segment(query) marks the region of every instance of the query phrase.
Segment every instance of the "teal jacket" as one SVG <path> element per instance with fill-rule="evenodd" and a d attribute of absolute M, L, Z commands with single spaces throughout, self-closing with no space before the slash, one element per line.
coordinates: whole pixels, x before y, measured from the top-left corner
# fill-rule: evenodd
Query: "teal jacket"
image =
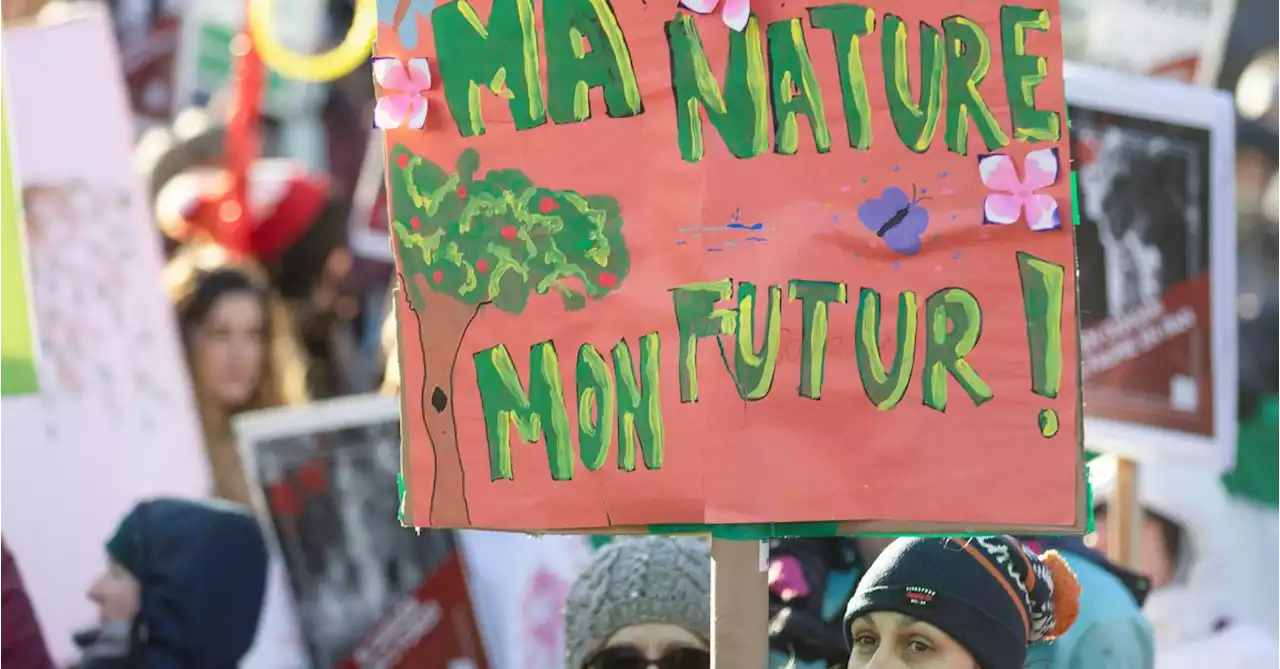
<path fill-rule="evenodd" d="M 1093 561 L 1065 551 L 1064 556 L 1078 578 L 1082 591 L 1080 615 L 1066 635 L 1052 642 L 1039 644 L 1029 649 L 1024 669 L 1153 669 L 1155 649 L 1152 630 L 1129 590 L 1115 575 Z"/>

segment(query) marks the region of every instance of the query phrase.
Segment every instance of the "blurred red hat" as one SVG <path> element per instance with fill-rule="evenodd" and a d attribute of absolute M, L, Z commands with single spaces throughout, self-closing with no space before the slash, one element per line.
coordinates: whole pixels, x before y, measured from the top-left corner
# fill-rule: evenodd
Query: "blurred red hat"
<path fill-rule="evenodd" d="M 168 181 L 156 197 L 156 219 L 166 235 L 182 243 L 206 236 L 229 252 L 265 263 L 275 260 L 302 237 L 318 219 L 330 197 L 330 183 L 327 177 L 313 173 L 300 162 L 284 159 L 265 159 L 254 162 L 249 173 L 248 195 L 250 211 L 243 217 L 238 204 L 228 197 L 230 178 L 226 170 L 218 167 L 199 168 L 185 172 Z"/>

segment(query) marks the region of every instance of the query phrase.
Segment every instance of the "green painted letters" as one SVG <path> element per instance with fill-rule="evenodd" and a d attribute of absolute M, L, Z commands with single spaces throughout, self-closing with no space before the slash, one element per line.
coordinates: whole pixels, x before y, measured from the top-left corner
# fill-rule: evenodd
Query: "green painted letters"
<path fill-rule="evenodd" d="M 948 148 L 953 152 L 962 155 L 967 154 L 968 126 L 970 115 L 989 152 L 1007 146 L 1009 139 L 979 92 L 979 86 L 988 74 L 991 61 L 991 49 L 988 37 L 977 23 L 962 16 L 952 16 L 942 21 L 946 41 L 947 107 L 945 136 Z"/>
<path fill-rule="evenodd" d="M 945 288 L 931 295 L 926 301 L 925 330 L 926 336 L 925 363 L 922 371 L 923 399 L 925 405 L 938 411 L 945 411 L 947 403 L 947 375 L 954 377 L 976 405 L 980 406 L 994 396 L 986 383 L 964 358 L 972 351 L 980 338 L 982 327 L 981 307 L 972 293 L 962 288 Z"/>
<path fill-rule="evenodd" d="M 847 299 L 847 287 L 844 283 L 819 281 L 793 280 L 788 283 L 789 300 L 800 300 L 802 308 L 802 346 L 801 350 L 799 395 L 811 399 L 820 399 L 824 379 L 829 320 L 828 303 L 845 303 Z"/>
<path fill-rule="evenodd" d="M 919 153 L 925 152 L 932 142 L 940 116 L 944 51 L 942 36 L 937 30 L 922 21 L 919 28 L 921 75 L 919 101 L 912 95 L 908 70 L 907 31 L 902 18 L 888 13 L 883 20 L 882 58 L 884 63 L 885 88 L 891 117 L 899 137 L 910 150 Z"/>
<path fill-rule="evenodd" d="M 739 285 L 736 336 L 735 375 L 741 397 L 745 400 L 758 400 L 764 398 L 770 390 L 776 368 L 781 339 L 781 289 L 777 286 L 770 286 L 768 290 L 768 301 L 763 341 L 757 344 L 756 327 L 756 302 L 757 292 L 754 284 L 744 282 Z"/>
<path fill-rule="evenodd" d="M 915 292 L 906 291 L 900 294 L 895 343 L 896 347 L 891 368 L 887 372 L 883 362 L 879 339 L 881 316 L 880 295 L 873 289 L 863 288 L 860 293 L 856 327 L 855 347 L 858 369 L 864 391 L 868 398 L 877 409 L 884 410 L 892 409 L 901 401 L 907 391 L 914 366 L 918 312 L 918 302 Z"/>
<path fill-rule="evenodd" d="M 1012 121 L 1014 138 L 1023 141 L 1059 141 L 1061 134 L 1061 117 L 1058 112 L 1036 109 L 1035 90 L 1047 76 L 1047 61 L 1044 57 L 1026 55 L 1026 34 L 1028 30 L 1048 31 L 1051 25 L 1049 11 L 1042 9 L 1033 9 L 1017 6 L 1007 5 L 1002 7 L 1000 13 L 1003 71 Z"/>
<path fill-rule="evenodd" d="M 612 442 L 614 427 L 615 399 L 612 378 L 604 358 L 592 344 L 584 344 L 579 348 L 576 368 L 579 454 L 583 463 L 589 471 L 597 471 L 604 465 Z"/>
<path fill-rule="evenodd" d="M 470 0 L 459 0 L 437 6 L 431 20 L 445 101 L 462 137 L 485 133 L 481 93 L 485 88 L 507 102 L 517 131 L 545 125 L 548 114 L 557 125 L 591 119 L 591 89 L 602 88 L 607 115 L 617 118 L 633 117 L 645 111 L 628 41 L 609 0 L 563 0 L 542 3 L 546 45 L 547 91 L 543 94 L 540 45 L 533 0 L 494 0 L 487 22 L 481 20 Z M 999 12 L 1003 79 L 1012 121 L 1012 133 L 1003 130 L 979 89 L 990 72 L 993 46 L 980 24 L 957 14 L 941 20 L 941 30 L 921 21 L 918 25 L 919 91 L 913 92 L 906 21 L 896 14 L 884 14 L 879 37 L 888 114 L 901 141 L 911 150 L 921 154 L 930 148 L 942 116 L 944 76 L 946 89 L 945 141 L 950 152 L 966 154 L 970 122 L 978 130 L 987 151 L 999 150 L 1011 140 L 1057 142 L 1062 136 L 1062 113 L 1036 107 L 1035 90 L 1047 78 L 1048 60 L 1027 53 L 1027 33 L 1051 30 L 1050 11 L 1007 4 Z M 728 57 L 722 82 L 713 72 L 696 21 L 689 13 L 679 12 L 665 24 L 680 155 L 684 161 L 699 162 L 706 153 L 703 117 L 711 122 L 731 155 L 740 158 L 756 157 L 768 151 L 772 123 L 774 153 L 797 154 L 800 143 L 800 114 L 806 117 L 817 153 L 831 151 L 831 127 L 800 17 L 770 23 L 766 32 L 753 15 L 743 31 L 726 31 Z M 839 77 L 849 146 L 862 151 L 871 148 L 873 114 L 860 47 L 876 28 L 876 10 L 861 4 L 837 3 L 808 9 L 811 27 L 831 32 Z"/>
<path fill-rule="evenodd" d="M 492 92 L 507 99 L 516 129 L 526 130 L 545 124 L 546 118 L 540 72 L 538 37 L 536 33 L 532 0 L 494 0 L 488 26 L 481 22 L 468 0 L 458 0 L 436 7 L 431 21 L 437 46 L 436 53 L 447 104 L 461 135 L 465 137 L 484 134 L 485 128 L 481 108 L 481 87 L 487 87 Z"/>
<path fill-rule="evenodd" d="M 860 37 L 870 34 L 875 26 L 875 11 L 869 8 L 853 4 L 836 4 L 808 9 L 813 27 L 831 31 L 840 75 L 844 114 L 846 121 L 849 145 L 855 149 L 866 150 L 870 148 L 872 139 L 871 126 L 871 110 L 865 73 L 860 53 Z"/>
<path fill-rule="evenodd" d="M 800 19 L 793 19 L 771 23 L 767 28 L 771 82 L 772 104 L 775 132 L 775 152 L 785 155 L 793 155 L 798 151 L 799 140 L 798 113 L 806 116 L 813 135 L 816 149 L 820 154 L 831 150 L 831 137 L 825 114 L 822 93 L 809 54 Z"/>
<path fill-rule="evenodd" d="M 523 442 L 533 443 L 545 435 L 546 449 L 551 476 L 555 480 L 572 480 L 574 461 L 557 353 L 552 343 L 546 340 L 530 348 L 530 372 L 529 393 L 525 393 L 518 373 L 506 347 L 501 345 L 474 353 L 477 381 L 486 427 L 492 480 L 514 479 L 509 438 L 513 421 Z"/>
<path fill-rule="evenodd" d="M 664 428 L 660 397 L 660 339 L 656 332 L 640 337 L 640 377 L 638 381 L 630 348 L 625 340 L 620 340 L 613 350 L 613 357 L 619 408 L 617 417 L 619 438 L 618 468 L 624 471 L 633 471 L 636 467 L 636 443 L 638 439 L 645 467 L 653 471 L 662 467 L 665 449 Z"/>
<path fill-rule="evenodd" d="M 542 3 L 545 27 L 548 80 L 548 110 L 553 121 L 558 124 L 580 122 L 591 118 L 589 91 L 595 87 L 602 87 L 607 112 L 610 117 L 628 117 L 640 114 L 643 110 L 639 88 L 627 43 L 609 0 L 558 0 Z M 591 46 L 589 52 L 583 40 Z"/>
<path fill-rule="evenodd" d="M 731 154 L 739 158 L 749 158 L 766 153 L 769 140 L 768 80 L 766 75 L 759 22 L 752 16 L 743 32 L 728 30 L 729 56 L 723 92 L 712 71 L 692 16 L 682 13 L 666 24 L 672 67 L 672 78 L 681 156 L 687 162 L 699 162 L 705 153 L 701 109 L 705 111 Z"/>
<path fill-rule="evenodd" d="M 715 303 L 729 298 L 734 290 L 731 278 L 718 281 L 687 284 L 671 290 L 680 340 L 678 366 L 682 403 L 697 402 L 699 396 L 697 354 L 697 339 L 733 334 L 735 330 L 735 310 L 717 309 Z"/>
<path fill-rule="evenodd" d="M 1020 275 L 1026 320 L 1031 364 L 1031 387 L 1034 392 L 1047 398 L 1056 398 L 1060 387 L 1063 364 L 1062 353 L 1063 294 L 1065 286 L 1065 270 L 1063 266 L 1019 251 L 1016 255 Z"/>

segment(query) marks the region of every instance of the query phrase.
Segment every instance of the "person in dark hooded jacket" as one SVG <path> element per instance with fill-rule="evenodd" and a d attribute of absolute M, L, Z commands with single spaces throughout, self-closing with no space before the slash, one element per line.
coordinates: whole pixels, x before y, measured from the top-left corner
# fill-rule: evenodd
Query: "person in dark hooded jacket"
<path fill-rule="evenodd" d="M 226 502 L 159 499 L 139 503 L 123 520 L 107 544 L 108 567 L 87 594 L 101 609 L 99 628 L 77 635 L 76 641 L 85 651 L 78 669 L 234 669 L 253 643 L 264 598 L 268 561 L 266 546 L 256 520 L 241 506 Z"/>

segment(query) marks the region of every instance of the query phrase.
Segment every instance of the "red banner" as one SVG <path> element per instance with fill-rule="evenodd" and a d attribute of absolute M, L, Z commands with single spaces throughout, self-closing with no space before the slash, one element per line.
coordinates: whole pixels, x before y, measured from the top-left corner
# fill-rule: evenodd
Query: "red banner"
<path fill-rule="evenodd" d="M 411 597 L 404 598 L 364 639 L 349 658 L 339 665 L 340 669 L 489 669 L 467 587 L 459 555 L 455 552 L 434 571 Z"/>

